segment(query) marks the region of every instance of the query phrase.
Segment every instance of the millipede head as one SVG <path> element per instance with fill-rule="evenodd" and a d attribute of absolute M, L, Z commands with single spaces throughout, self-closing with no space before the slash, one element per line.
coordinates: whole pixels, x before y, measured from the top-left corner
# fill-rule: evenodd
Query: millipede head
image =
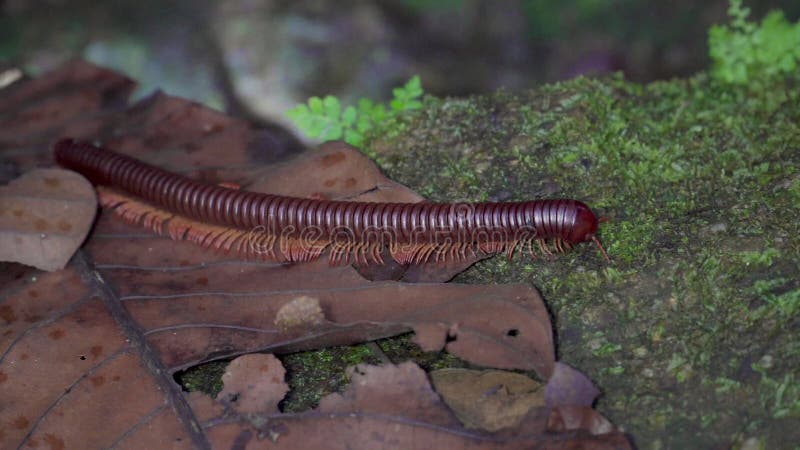
<path fill-rule="evenodd" d="M 588 206 L 581 202 L 576 202 L 575 207 L 576 209 L 574 225 L 567 240 L 569 242 L 575 243 L 593 241 L 597 246 L 607 261 L 611 260 L 597 237 L 597 233 L 600 222 L 606 222 L 610 220 L 604 216 L 598 219 Z"/>

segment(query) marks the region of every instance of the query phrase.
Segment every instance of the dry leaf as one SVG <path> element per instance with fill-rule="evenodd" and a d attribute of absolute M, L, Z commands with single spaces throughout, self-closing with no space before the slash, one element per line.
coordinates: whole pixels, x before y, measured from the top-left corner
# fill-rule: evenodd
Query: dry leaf
<path fill-rule="evenodd" d="M 553 408 L 547 426 L 548 431 L 557 432 L 561 432 L 573 430 L 585 430 L 595 435 L 600 435 L 613 432 L 615 428 L 608 420 L 596 411 L 587 406 L 573 405 L 562 405 Z"/>
<path fill-rule="evenodd" d="M 285 371 L 279 360 L 270 354 L 251 354 L 236 358 L 229 364 L 222 378 L 224 389 L 219 393 L 217 398 L 230 405 L 237 411 L 241 413 L 278 413 L 278 403 L 290 389 L 284 381 Z"/>
<path fill-rule="evenodd" d="M 41 163 L 52 161 L 50 145 L 60 136 L 69 135 L 79 137 L 96 135 L 109 117 L 93 117 L 101 111 L 113 111 L 124 105 L 137 84 L 121 74 L 80 61 L 73 61 L 56 70 L 35 78 L 25 79 L 0 91 L 0 147 L 16 150 L 9 156 L 24 163 L 32 158 Z"/>
<path fill-rule="evenodd" d="M 568 405 L 591 406 L 600 392 L 588 378 L 581 372 L 561 362 L 555 362 L 554 369 L 552 375 L 548 381 L 544 393 L 546 404 L 551 408 L 560 405 Z"/>
<path fill-rule="evenodd" d="M 61 269 L 83 242 L 91 227 L 97 208 L 95 192 L 91 184 L 79 174 L 62 169 L 38 169 L 27 173 L 0 189 L 0 260 L 17 262 L 49 271 Z"/>
<path fill-rule="evenodd" d="M 518 426 L 531 410 L 544 407 L 544 393 L 542 384 L 523 375 L 515 373 L 495 370 L 441 369 L 430 373 L 433 386 L 447 404 L 466 427 L 492 431 Z"/>

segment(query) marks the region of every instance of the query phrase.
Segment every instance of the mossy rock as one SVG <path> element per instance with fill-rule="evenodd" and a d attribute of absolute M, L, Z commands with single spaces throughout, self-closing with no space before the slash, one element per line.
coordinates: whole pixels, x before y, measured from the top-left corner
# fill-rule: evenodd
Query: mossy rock
<path fill-rule="evenodd" d="M 559 358 L 589 374 L 605 392 L 597 408 L 633 435 L 640 448 L 711 448 L 728 443 L 790 448 L 800 441 L 800 319 L 800 223 L 800 89 L 796 80 L 787 80 L 758 92 L 717 84 L 701 74 L 691 79 L 638 85 L 617 77 L 602 79 L 581 78 L 514 95 L 505 92 L 464 99 L 427 99 L 421 112 L 393 120 L 369 137 L 365 150 L 375 157 L 390 177 L 437 201 L 519 200 L 546 197 L 569 197 L 583 200 L 611 221 L 602 225 L 600 236 L 613 260 L 607 263 L 591 244 L 551 260 L 493 258 L 479 263 L 456 279 L 476 283 L 529 281 L 541 290 L 555 317 Z"/>

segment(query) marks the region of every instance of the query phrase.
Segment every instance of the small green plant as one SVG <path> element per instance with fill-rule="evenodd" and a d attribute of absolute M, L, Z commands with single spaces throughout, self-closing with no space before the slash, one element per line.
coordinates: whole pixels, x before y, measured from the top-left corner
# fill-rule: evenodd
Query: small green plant
<path fill-rule="evenodd" d="M 300 104 L 286 112 L 288 118 L 304 133 L 310 137 L 324 141 L 342 139 L 353 146 L 360 146 L 363 142 L 365 134 L 379 123 L 406 111 L 420 109 L 422 105 L 421 99 L 423 92 L 419 76 L 414 76 L 403 86 L 393 89 L 393 98 L 388 105 L 377 103 L 365 98 L 360 99 L 355 107 L 351 105 L 343 108 L 338 98 L 331 96 L 310 98 L 306 104 Z"/>
<path fill-rule="evenodd" d="M 758 80 L 767 80 L 792 74 L 797 70 L 800 59 L 800 22 L 793 24 L 787 21 L 781 11 L 772 11 L 758 24 L 747 20 L 751 10 L 742 6 L 742 0 L 731 0 L 728 12 L 732 19 L 729 25 L 713 25 L 709 32 L 709 51 L 712 62 L 712 76 L 719 80 L 734 84 L 746 84 Z"/>

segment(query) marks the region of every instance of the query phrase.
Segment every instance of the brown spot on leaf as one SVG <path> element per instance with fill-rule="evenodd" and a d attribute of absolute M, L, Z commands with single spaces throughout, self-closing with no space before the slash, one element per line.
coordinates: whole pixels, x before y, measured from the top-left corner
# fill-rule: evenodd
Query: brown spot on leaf
<path fill-rule="evenodd" d="M 34 228 L 38 231 L 43 231 L 47 229 L 48 227 L 48 223 L 46 220 L 39 218 L 41 219 L 37 219 L 34 223 Z"/>
<path fill-rule="evenodd" d="M 36 298 L 40 295 L 38 291 L 34 289 L 30 289 L 28 292 L 28 295 L 32 298 Z"/>
<path fill-rule="evenodd" d="M 209 277 L 201 276 L 203 277 L 198 277 L 196 281 L 196 284 L 200 286 L 207 286 L 209 281 L 208 278 Z"/>
<path fill-rule="evenodd" d="M 65 336 L 66 332 L 62 329 L 56 329 L 47 334 L 51 337 L 50 338 L 54 340 L 58 340 Z"/>
<path fill-rule="evenodd" d="M 1 383 L 5 382 L 8 378 L 8 377 L 4 372 L 0 372 L 0 383 Z"/>
<path fill-rule="evenodd" d="M 116 375 L 112 377 L 112 381 L 116 381 L 115 382 L 120 380 L 122 378 L 118 375 Z"/>
<path fill-rule="evenodd" d="M 27 429 L 30 424 L 30 422 L 26 417 L 19 415 L 13 422 L 13 426 L 18 429 Z"/>
<path fill-rule="evenodd" d="M 10 324 L 17 320 L 17 316 L 10 305 L 0 305 L 0 316 L 5 322 Z"/>
<path fill-rule="evenodd" d="M 104 376 L 100 375 L 92 377 L 89 379 L 94 387 L 99 387 L 105 384 L 106 380 Z"/>
<path fill-rule="evenodd" d="M 24 319 L 26 323 L 35 323 L 40 321 L 43 317 L 40 315 L 26 315 Z"/>
<path fill-rule="evenodd" d="M 44 182 L 47 187 L 54 188 L 59 187 L 61 183 L 59 179 L 51 177 L 44 177 Z"/>
<path fill-rule="evenodd" d="M 11 212 L 13 212 L 14 216 L 18 217 L 22 217 L 24 215 L 24 211 L 20 209 L 15 209 Z"/>
<path fill-rule="evenodd" d="M 26 353 L 22 353 L 20 356 L 20 360 L 27 360 L 29 357 L 30 356 Z"/>
<path fill-rule="evenodd" d="M 68 232 L 72 229 L 72 225 L 64 219 L 60 219 L 58 223 L 58 229 L 63 232 Z"/>
<path fill-rule="evenodd" d="M 51 433 L 46 433 L 44 439 L 44 440 L 49 446 L 50 450 L 63 450 L 65 447 L 64 441 L 60 438 Z"/>
<path fill-rule="evenodd" d="M 324 184 L 325 187 L 331 187 L 335 184 L 336 180 L 334 179 L 327 179 L 329 180 L 325 180 L 323 184 Z"/>
<path fill-rule="evenodd" d="M 344 184 L 345 188 L 351 188 L 355 186 L 357 182 L 355 178 L 354 178 L 351 177 L 346 179 Z"/>
<path fill-rule="evenodd" d="M 90 348 L 90 352 L 93 358 L 96 359 L 102 354 L 103 348 L 101 345 L 95 345 Z"/>
<path fill-rule="evenodd" d="M 322 157 L 321 161 L 321 165 L 326 168 L 330 167 L 339 163 L 343 161 L 347 157 L 343 153 L 339 152 L 328 154 Z"/>

